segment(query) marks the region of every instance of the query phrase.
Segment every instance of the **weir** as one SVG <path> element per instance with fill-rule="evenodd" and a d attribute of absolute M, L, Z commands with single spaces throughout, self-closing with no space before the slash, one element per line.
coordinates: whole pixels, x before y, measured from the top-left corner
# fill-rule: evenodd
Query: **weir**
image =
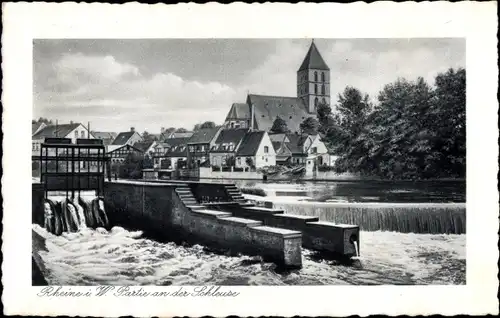
<path fill-rule="evenodd" d="M 69 139 L 53 138 L 42 144 L 40 156 L 35 159 L 40 160 L 41 174 L 40 183 L 32 185 L 33 197 L 33 222 L 42 226 L 50 233 L 60 235 L 65 232 L 78 232 L 88 227 L 110 229 L 110 226 L 119 225 L 140 230 L 163 240 L 197 243 L 219 249 L 260 256 L 286 267 L 302 267 L 302 246 L 344 258 L 349 258 L 357 255 L 355 244 L 359 241 L 359 227 L 355 225 L 345 225 L 319 221 L 318 217 L 309 217 L 285 214 L 283 210 L 258 207 L 248 202 L 234 184 L 219 184 L 184 181 L 111 181 L 103 144 L 100 140 L 78 140 L 75 146 Z M 107 171 L 108 181 L 104 182 Z"/>

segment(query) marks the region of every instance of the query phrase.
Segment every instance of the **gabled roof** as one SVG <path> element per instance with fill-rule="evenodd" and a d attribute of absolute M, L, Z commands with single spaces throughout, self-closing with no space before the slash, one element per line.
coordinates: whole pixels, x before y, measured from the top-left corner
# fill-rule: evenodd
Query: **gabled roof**
<path fill-rule="evenodd" d="M 277 134 L 269 134 L 269 136 L 272 142 L 283 142 L 283 141 L 287 142 L 289 141 L 287 135 L 288 134 L 283 133 L 279 133 Z"/>
<path fill-rule="evenodd" d="M 183 137 L 181 138 L 168 138 L 163 141 L 163 144 L 167 144 L 167 147 L 174 147 L 180 145 L 186 145 L 189 139 L 188 137 Z"/>
<path fill-rule="evenodd" d="M 301 99 L 296 97 L 272 96 L 249 94 L 247 98 L 247 103 L 254 106 L 255 125 L 254 129 L 270 131 L 276 118 L 279 117 L 283 119 L 287 124 L 288 129 L 292 132 L 300 132 L 300 125 L 307 117 L 315 117 L 315 114 L 309 114 L 305 105 Z"/>
<path fill-rule="evenodd" d="M 289 134 L 287 134 L 287 138 L 289 139 L 289 142 L 284 142 L 293 154 L 304 154 L 305 152 L 304 145 L 305 141 L 309 138 L 309 135 Z"/>
<path fill-rule="evenodd" d="M 144 152 L 135 147 L 130 145 L 125 144 L 123 145 L 110 145 L 106 147 L 106 151 L 107 153 L 111 153 L 119 150 L 123 148 L 128 148 L 126 149 L 134 151 L 138 152 L 142 152 L 140 153 Z"/>
<path fill-rule="evenodd" d="M 43 128 L 35 134 L 32 138 L 33 139 L 55 138 L 56 137 L 64 138 L 80 125 L 80 123 L 74 123 L 72 124 L 50 125 Z"/>
<path fill-rule="evenodd" d="M 314 41 L 313 40 L 308 51 L 299 69 L 299 71 L 307 69 L 329 70 L 329 67 L 327 65 L 324 61 L 319 51 L 314 43 Z"/>
<path fill-rule="evenodd" d="M 123 132 L 119 133 L 117 137 L 113 140 L 112 145 L 122 145 L 126 144 L 129 140 L 136 132 L 134 131 L 129 131 L 127 132 Z"/>
<path fill-rule="evenodd" d="M 165 156 L 168 157 L 187 157 L 187 148 L 185 144 L 178 144 L 180 145 L 176 145 L 170 148 L 165 152 Z"/>
<path fill-rule="evenodd" d="M 204 128 L 206 129 L 201 129 L 197 131 L 189 138 L 188 143 L 189 144 L 206 144 L 210 143 L 217 133 L 220 128 Z"/>
<path fill-rule="evenodd" d="M 254 156 L 257 152 L 258 149 L 265 134 L 265 132 L 263 131 L 250 131 L 245 134 L 240 146 L 238 148 L 237 155 L 240 156 Z"/>
<path fill-rule="evenodd" d="M 173 138 L 190 138 L 193 134 L 193 132 L 172 132 L 167 134 L 162 134 L 165 136 L 164 141 Z"/>
<path fill-rule="evenodd" d="M 32 135 L 34 135 L 37 131 L 47 125 L 44 123 L 38 122 L 36 123 L 32 123 Z"/>
<path fill-rule="evenodd" d="M 137 142 L 133 144 L 134 147 L 142 151 L 143 152 L 147 152 L 155 142 L 156 141 L 147 141 L 145 142 Z"/>
<path fill-rule="evenodd" d="M 242 120 L 248 120 L 250 117 L 250 108 L 248 104 L 244 103 L 233 103 L 229 112 L 227 116 L 226 117 L 226 121 L 231 119 L 233 120 L 237 119 Z"/>
<path fill-rule="evenodd" d="M 112 139 L 116 138 L 117 134 L 116 132 L 105 132 L 93 131 L 91 132 L 94 137 L 98 139 Z"/>
<path fill-rule="evenodd" d="M 215 145 L 212 147 L 211 152 L 232 152 L 237 150 L 237 147 L 245 136 L 249 129 L 243 128 L 237 128 L 235 129 L 225 129 L 221 130 L 215 142 Z M 231 144 L 234 146 L 233 150 L 223 149 L 223 144 Z"/>

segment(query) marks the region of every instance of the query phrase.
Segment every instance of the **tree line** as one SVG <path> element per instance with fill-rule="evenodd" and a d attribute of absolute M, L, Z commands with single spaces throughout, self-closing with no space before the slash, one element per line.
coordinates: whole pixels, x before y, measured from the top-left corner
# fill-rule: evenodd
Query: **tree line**
<path fill-rule="evenodd" d="M 432 87 L 421 77 L 412 82 L 402 78 L 384 86 L 377 96 L 377 102 L 373 103 L 368 95 L 353 87 L 347 87 L 338 97 L 334 113 L 329 105 L 319 104 L 317 110 L 317 131 L 323 135 L 323 139 L 327 144 L 339 157 L 335 165 L 336 172 L 354 172 L 365 176 L 389 179 L 423 179 L 446 178 L 464 178 L 466 167 L 466 124 L 465 120 L 466 86 L 466 73 L 463 68 L 447 70 L 437 75 Z"/>

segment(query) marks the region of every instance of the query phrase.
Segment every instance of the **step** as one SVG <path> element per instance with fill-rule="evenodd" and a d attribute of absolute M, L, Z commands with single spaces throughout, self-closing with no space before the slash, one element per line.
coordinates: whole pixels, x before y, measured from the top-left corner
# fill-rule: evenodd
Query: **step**
<path fill-rule="evenodd" d="M 266 232 L 273 235 L 280 236 L 286 238 L 297 237 L 301 237 L 302 233 L 299 231 L 284 229 L 275 227 L 265 226 L 258 226 L 250 228 L 253 231 L 259 231 Z"/>
<path fill-rule="evenodd" d="M 192 200 L 188 201 L 184 201 L 183 199 L 183 203 L 186 205 L 195 205 L 199 202 Z"/>
<path fill-rule="evenodd" d="M 248 202 L 238 202 L 240 207 L 255 207 L 255 204 Z"/>
<path fill-rule="evenodd" d="M 222 223 L 227 223 L 239 226 L 252 227 L 258 226 L 262 226 L 262 222 L 261 221 L 231 216 L 229 217 L 221 218 L 220 221 Z"/>
<path fill-rule="evenodd" d="M 211 210 L 204 208 L 206 209 L 201 209 L 193 211 L 191 212 L 195 215 L 197 215 L 210 218 L 222 218 L 231 217 L 231 213 L 213 210 Z"/>
<path fill-rule="evenodd" d="M 187 208 L 193 210 L 201 210 L 206 209 L 206 207 L 201 205 L 186 205 Z"/>

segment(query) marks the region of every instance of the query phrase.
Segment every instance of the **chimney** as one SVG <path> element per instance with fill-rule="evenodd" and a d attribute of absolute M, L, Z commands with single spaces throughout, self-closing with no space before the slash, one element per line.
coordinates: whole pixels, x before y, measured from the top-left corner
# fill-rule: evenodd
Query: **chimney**
<path fill-rule="evenodd" d="M 130 130 L 131 132 L 135 132 L 135 128 L 133 127 L 131 127 Z"/>
<path fill-rule="evenodd" d="M 71 119 L 70 124 L 73 124 L 73 121 Z"/>
<path fill-rule="evenodd" d="M 250 130 L 253 131 L 254 127 L 254 105 L 252 102 L 251 107 L 251 113 L 250 126 Z"/>

